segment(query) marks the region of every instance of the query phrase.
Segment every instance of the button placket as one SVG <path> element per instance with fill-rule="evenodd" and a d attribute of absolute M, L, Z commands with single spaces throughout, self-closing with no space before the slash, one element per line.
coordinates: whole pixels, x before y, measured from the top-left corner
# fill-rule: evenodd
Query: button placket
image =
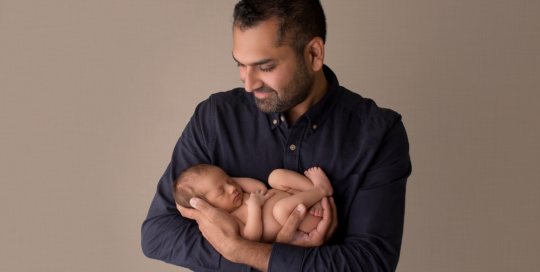
<path fill-rule="evenodd" d="M 298 171 L 299 160 L 300 156 L 299 151 L 300 153 L 300 148 L 307 125 L 303 124 L 293 127 L 286 145 L 287 150 L 284 154 L 284 168 L 289 170 Z"/>

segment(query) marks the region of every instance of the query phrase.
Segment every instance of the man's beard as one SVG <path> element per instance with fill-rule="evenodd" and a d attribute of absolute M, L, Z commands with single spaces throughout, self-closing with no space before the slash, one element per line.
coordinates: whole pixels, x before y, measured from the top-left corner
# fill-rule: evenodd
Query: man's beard
<path fill-rule="evenodd" d="M 254 90 L 255 91 L 263 93 L 268 92 L 274 92 L 275 96 L 262 99 L 255 97 L 254 96 L 257 107 L 264 113 L 281 113 L 289 110 L 306 100 L 309 95 L 314 83 L 314 79 L 310 77 L 304 60 L 301 58 L 298 62 L 294 77 L 288 85 L 283 88 L 281 96 L 279 96 L 277 91 L 270 87 L 265 85 L 258 89 Z"/>

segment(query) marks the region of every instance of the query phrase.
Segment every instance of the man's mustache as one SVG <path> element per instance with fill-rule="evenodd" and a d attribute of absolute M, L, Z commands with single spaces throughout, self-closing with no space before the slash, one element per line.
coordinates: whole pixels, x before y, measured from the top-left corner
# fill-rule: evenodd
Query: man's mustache
<path fill-rule="evenodd" d="M 254 90 L 254 92 L 264 93 L 275 92 L 277 92 L 274 89 L 268 86 L 263 86 L 259 88 Z"/>

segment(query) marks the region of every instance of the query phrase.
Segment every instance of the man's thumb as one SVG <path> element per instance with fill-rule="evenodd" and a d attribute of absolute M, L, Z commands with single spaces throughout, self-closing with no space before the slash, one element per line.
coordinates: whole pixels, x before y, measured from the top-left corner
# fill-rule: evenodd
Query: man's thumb
<path fill-rule="evenodd" d="M 302 214 L 304 213 L 306 209 L 304 205 L 303 204 L 299 204 L 293 212 L 294 213 Z"/>
<path fill-rule="evenodd" d="M 284 227 L 285 228 L 293 230 L 297 230 L 301 222 L 305 215 L 306 209 L 304 205 L 303 204 L 299 204 L 293 211 L 289 217 Z"/>
<path fill-rule="evenodd" d="M 202 206 L 203 208 L 204 203 L 205 202 L 198 198 L 196 198 L 195 197 L 190 199 L 190 205 L 194 208 L 198 210 L 201 210 Z"/>

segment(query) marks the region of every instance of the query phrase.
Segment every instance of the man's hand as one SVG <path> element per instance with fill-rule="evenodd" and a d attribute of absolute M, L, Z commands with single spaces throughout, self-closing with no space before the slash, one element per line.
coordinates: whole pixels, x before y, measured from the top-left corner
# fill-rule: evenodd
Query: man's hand
<path fill-rule="evenodd" d="M 321 200 L 323 211 L 323 217 L 316 229 L 308 233 L 297 230 L 306 213 L 306 209 L 303 204 L 299 204 L 297 208 L 292 212 L 283 228 L 277 235 L 276 242 L 285 243 L 305 247 L 313 247 L 325 245 L 332 236 L 337 228 L 337 209 L 331 196 L 329 201 L 326 197 Z"/>
<path fill-rule="evenodd" d="M 196 209 L 187 209 L 177 204 L 177 208 L 183 216 L 197 221 L 200 230 L 202 234 L 218 252 L 224 256 L 228 256 L 229 252 L 234 252 L 234 241 L 240 238 L 238 227 L 238 224 L 233 217 L 223 210 L 216 208 L 199 198 L 192 198 L 189 203 Z"/>
<path fill-rule="evenodd" d="M 244 239 L 239 235 L 238 224 L 233 217 L 223 210 L 216 208 L 207 203 L 203 200 L 198 198 L 192 198 L 190 204 L 196 209 L 187 209 L 177 204 L 177 208 L 183 216 L 197 221 L 200 230 L 203 235 L 217 251 L 227 259 L 233 262 L 246 264 L 262 271 L 267 271 L 272 245 L 266 244 L 258 243 Z"/>

